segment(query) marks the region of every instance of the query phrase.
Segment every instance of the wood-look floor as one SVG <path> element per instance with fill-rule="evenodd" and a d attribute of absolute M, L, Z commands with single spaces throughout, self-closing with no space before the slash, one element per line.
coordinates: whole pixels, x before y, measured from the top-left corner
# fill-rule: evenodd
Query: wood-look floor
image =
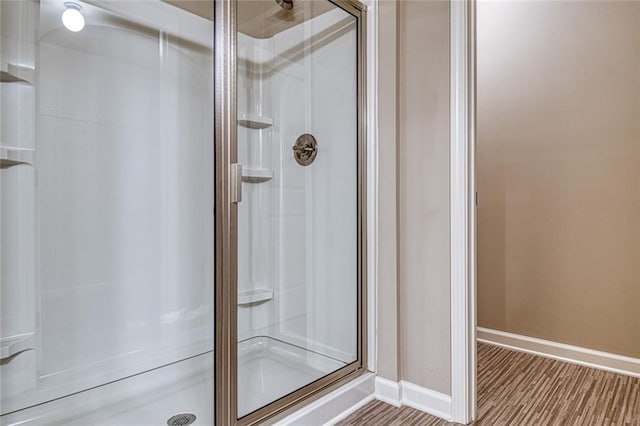
<path fill-rule="evenodd" d="M 478 419 L 474 424 L 481 425 L 628 425 L 640 426 L 640 379 L 589 368 L 484 344 L 478 344 Z M 342 421 L 339 425 L 377 426 L 382 425 L 447 425 L 447 422 L 407 407 L 397 408 L 375 400 Z"/>

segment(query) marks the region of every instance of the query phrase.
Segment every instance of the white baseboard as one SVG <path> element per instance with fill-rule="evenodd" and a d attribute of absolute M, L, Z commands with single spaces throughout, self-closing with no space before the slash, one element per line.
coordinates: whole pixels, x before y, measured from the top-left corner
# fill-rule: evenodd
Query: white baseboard
<path fill-rule="evenodd" d="M 417 385 L 410 382 L 404 381 L 397 382 L 380 377 L 377 377 L 375 383 L 376 399 L 398 407 L 405 405 L 446 420 L 451 420 L 451 397 L 447 395 Z"/>
<path fill-rule="evenodd" d="M 446 420 L 451 420 L 451 400 L 450 396 L 404 381 L 397 382 L 376 376 L 370 373 L 352 381 L 327 395 L 317 400 L 275 423 L 278 426 L 289 426 L 332 425 L 345 418 L 371 401 L 376 399 L 398 407 L 405 405 Z"/>
<path fill-rule="evenodd" d="M 343 419 L 369 402 L 375 399 L 375 375 L 371 373 L 367 373 L 361 377 L 355 379 L 332 392 L 305 406 L 288 416 L 276 422 L 275 425 L 279 426 L 328 425 L 332 425 Z"/>
<path fill-rule="evenodd" d="M 635 377 L 640 377 L 640 359 L 580 347 L 501 331 L 478 327 L 477 332 L 478 341 L 506 348 L 580 365 Z"/>
<path fill-rule="evenodd" d="M 432 415 L 448 421 L 451 420 L 451 397 L 447 395 L 405 381 L 401 381 L 402 399 L 402 405 L 406 405 Z"/>
<path fill-rule="evenodd" d="M 396 407 L 400 407 L 402 398 L 400 384 L 399 382 L 394 381 L 377 376 L 375 382 L 375 395 L 376 399 L 394 406 Z"/>

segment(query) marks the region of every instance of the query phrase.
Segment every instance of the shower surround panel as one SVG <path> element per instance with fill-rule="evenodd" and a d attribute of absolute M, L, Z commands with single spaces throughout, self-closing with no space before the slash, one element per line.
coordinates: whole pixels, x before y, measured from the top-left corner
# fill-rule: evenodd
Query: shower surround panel
<path fill-rule="evenodd" d="M 20 283 L 3 278 L 2 300 L 20 311 L 34 312 L 33 349 L 18 354 L 0 366 L 2 377 L 2 414 L 111 382 L 213 350 L 214 261 L 213 256 L 213 71 L 212 50 L 161 31 L 157 31 L 90 5 L 83 5 L 88 23 L 81 33 L 72 33 L 61 26 L 58 2 L 33 2 L 40 12 L 34 85 L 37 95 L 37 113 L 31 123 L 37 134 L 33 167 L 37 176 L 24 191 L 31 191 L 34 201 L 23 217 L 35 216 L 22 238 L 34 232 L 34 243 L 27 252 L 35 258 L 30 272 L 35 276 L 34 294 L 16 301 L 10 289 L 29 288 L 25 274 Z M 2 191 L 3 231 L 14 226 L 5 213 L 17 196 L 10 191 Z M 2 170 L 2 185 L 13 184 L 10 174 L 27 172 L 24 165 Z M 12 250 L 3 250 L 3 266 L 21 262 L 6 255 Z M 3 308 L 3 336 L 7 325 Z M 3 82 L 3 100 L 8 92 Z"/>
<path fill-rule="evenodd" d="M 262 130 L 239 127 L 239 158 L 244 168 L 273 170 L 273 179 L 259 184 L 243 183 L 245 199 L 239 206 L 239 293 L 263 287 L 273 291 L 273 300 L 239 307 L 239 339 L 267 336 L 330 356 L 347 363 L 356 359 L 357 253 L 357 123 L 356 59 L 353 54 L 356 49 L 355 21 L 344 12 L 336 9 L 266 39 L 257 39 L 241 33 L 238 40 L 239 62 L 238 89 L 239 116 L 246 114 L 272 121 L 273 125 Z M 319 144 L 317 159 L 305 168 L 295 161 L 292 148 L 297 138 L 304 133 L 314 134 Z"/>

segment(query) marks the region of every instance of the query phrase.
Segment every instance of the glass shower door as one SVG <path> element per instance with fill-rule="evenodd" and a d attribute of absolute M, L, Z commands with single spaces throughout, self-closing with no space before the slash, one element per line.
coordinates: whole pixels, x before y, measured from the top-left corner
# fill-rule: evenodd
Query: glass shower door
<path fill-rule="evenodd" d="M 0 303 L 0 380 L 0 423 L 9 425 L 37 417 L 37 424 L 93 425 L 116 424 L 165 424 L 169 418 L 182 412 L 195 414 L 201 424 L 213 424 L 214 250 L 213 35 L 212 2 L 111 1 L 1 0 L 0 5 L 0 157 Z"/>
<path fill-rule="evenodd" d="M 280 399 L 281 406 L 295 399 L 307 385 L 339 376 L 362 366 L 361 354 L 363 214 L 363 137 L 360 125 L 360 48 L 362 23 L 359 9 L 338 6 L 339 2 L 324 0 L 264 0 L 238 2 L 237 65 L 237 141 L 238 161 L 241 165 L 242 201 L 238 203 L 237 344 L 237 415 L 248 423 L 261 418 L 262 408 Z"/>

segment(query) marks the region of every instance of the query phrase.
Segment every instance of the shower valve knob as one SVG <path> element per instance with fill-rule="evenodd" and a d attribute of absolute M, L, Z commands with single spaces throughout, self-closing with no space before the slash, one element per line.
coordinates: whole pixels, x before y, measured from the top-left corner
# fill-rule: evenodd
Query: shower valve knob
<path fill-rule="evenodd" d="M 309 134 L 304 134 L 297 138 L 295 145 L 291 148 L 293 149 L 294 157 L 297 163 L 303 166 L 307 166 L 311 164 L 315 159 L 317 155 L 318 149 L 317 141 L 313 135 Z"/>

